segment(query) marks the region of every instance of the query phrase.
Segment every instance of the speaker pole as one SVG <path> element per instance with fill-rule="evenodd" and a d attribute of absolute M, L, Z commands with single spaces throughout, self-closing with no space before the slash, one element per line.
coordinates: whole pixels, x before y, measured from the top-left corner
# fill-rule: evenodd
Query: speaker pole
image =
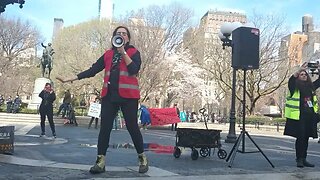
<path fill-rule="evenodd" d="M 231 168 L 237 152 L 244 153 L 253 153 L 260 152 L 274 169 L 275 166 L 272 163 L 255 142 L 246 130 L 245 127 L 245 123 L 246 105 L 246 71 L 248 70 L 244 69 L 243 89 L 243 97 L 242 104 L 243 102 L 242 117 L 243 117 L 242 120 L 243 120 L 242 125 L 243 126 L 241 132 L 236 141 L 227 158 L 226 161 L 229 162 L 228 168 L 229 167 Z M 254 151 L 246 152 L 245 149 L 245 136 L 247 135 L 249 139 L 256 147 L 259 151 Z M 242 150 L 239 150 L 239 146 L 241 141 L 242 141 Z"/>

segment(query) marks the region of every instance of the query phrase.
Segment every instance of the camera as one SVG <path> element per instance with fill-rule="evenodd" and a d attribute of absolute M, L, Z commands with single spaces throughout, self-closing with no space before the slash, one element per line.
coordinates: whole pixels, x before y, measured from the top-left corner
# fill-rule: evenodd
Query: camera
<path fill-rule="evenodd" d="M 317 71 L 319 63 L 318 61 L 311 61 L 313 62 L 308 62 L 307 67 L 308 68 L 310 73 L 312 74 L 310 75 L 318 74 L 318 71 Z"/>
<path fill-rule="evenodd" d="M 122 36 L 120 35 L 115 35 L 112 39 L 112 43 L 114 47 L 118 48 L 123 46 L 124 44 L 124 40 Z"/>
<path fill-rule="evenodd" d="M 313 69 L 317 69 L 318 68 L 319 62 L 309 62 L 307 66 L 309 70 L 310 68 L 310 70 Z"/>

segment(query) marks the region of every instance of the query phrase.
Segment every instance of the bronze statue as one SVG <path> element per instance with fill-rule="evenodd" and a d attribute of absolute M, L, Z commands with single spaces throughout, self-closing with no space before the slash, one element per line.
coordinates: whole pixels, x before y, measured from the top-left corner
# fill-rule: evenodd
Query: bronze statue
<path fill-rule="evenodd" d="M 45 77 L 45 74 L 48 75 L 49 80 L 50 78 L 50 74 L 53 67 L 53 57 L 54 51 L 52 47 L 51 48 L 51 43 L 48 43 L 48 46 L 43 45 L 43 43 L 41 43 L 42 47 L 44 47 L 43 54 L 41 60 L 42 73 L 42 77 Z"/>

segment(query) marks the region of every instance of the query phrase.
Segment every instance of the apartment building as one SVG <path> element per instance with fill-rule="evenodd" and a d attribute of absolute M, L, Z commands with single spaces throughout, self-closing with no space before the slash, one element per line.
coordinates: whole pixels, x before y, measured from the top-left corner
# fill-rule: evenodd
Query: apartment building
<path fill-rule="evenodd" d="M 210 10 L 208 11 L 207 11 L 201 19 L 200 22 L 200 28 L 203 29 L 205 34 L 204 33 L 205 38 L 218 38 L 218 34 L 220 30 L 222 24 L 228 22 L 239 22 L 243 24 L 244 24 L 247 22 L 247 18 L 245 14 L 237 12 L 224 11 Z"/>

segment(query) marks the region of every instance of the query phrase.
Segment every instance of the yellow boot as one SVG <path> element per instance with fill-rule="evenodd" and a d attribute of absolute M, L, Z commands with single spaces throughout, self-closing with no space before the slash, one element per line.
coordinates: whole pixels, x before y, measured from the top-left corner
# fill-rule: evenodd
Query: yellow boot
<path fill-rule="evenodd" d="M 95 174 L 96 174 L 100 173 L 105 172 L 105 156 L 103 155 L 98 155 L 97 157 L 96 164 L 92 167 L 90 169 L 90 173 Z"/>
<path fill-rule="evenodd" d="M 147 172 L 149 168 L 148 167 L 148 161 L 146 155 L 143 153 L 139 154 L 138 153 L 139 167 L 139 173 L 145 173 Z"/>

